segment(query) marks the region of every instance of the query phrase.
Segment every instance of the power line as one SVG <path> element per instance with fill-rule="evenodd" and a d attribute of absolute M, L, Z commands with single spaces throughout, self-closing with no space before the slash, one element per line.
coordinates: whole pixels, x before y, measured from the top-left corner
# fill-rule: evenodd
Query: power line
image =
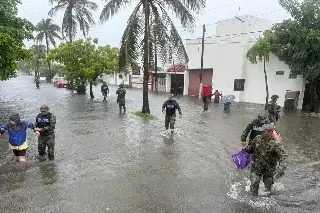
<path fill-rule="evenodd" d="M 204 11 L 217 9 L 230 6 L 243 3 L 246 2 L 251 1 L 253 0 L 241 0 L 243 1 L 234 2 L 229 4 L 217 6 L 213 8 L 207 9 Z"/>
<path fill-rule="evenodd" d="M 217 38 L 224 37 L 235 36 L 239 36 L 248 34 L 261 33 L 262 33 L 266 30 L 259 30 L 255 31 L 247 32 L 243 32 L 232 34 L 227 34 L 214 36 L 206 37 L 207 38 Z M 194 40 L 199 39 L 201 38 L 197 38 L 193 39 L 184 39 L 187 40 Z"/>
<path fill-rule="evenodd" d="M 222 44 L 220 45 L 227 44 L 232 44 L 247 43 L 252 43 L 255 41 L 234 41 L 232 42 L 227 42 L 223 43 L 215 42 L 206 42 L 203 44 Z M 199 45 L 202 43 L 188 43 L 185 45 Z"/>

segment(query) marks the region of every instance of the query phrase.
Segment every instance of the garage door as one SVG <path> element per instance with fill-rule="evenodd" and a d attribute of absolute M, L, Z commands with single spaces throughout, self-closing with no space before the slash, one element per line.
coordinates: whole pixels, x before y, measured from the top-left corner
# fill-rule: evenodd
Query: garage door
<path fill-rule="evenodd" d="M 188 94 L 192 96 L 198 96 L 199 94 L 200 81 L 199 77 L 200 71 L 199 69 L 190 69 L 189 72 L 189 83 Z M 203 80 L 202 78 L 203 85 L 212 85 L 213 69 L 204 69 L 203 72 Z"/>

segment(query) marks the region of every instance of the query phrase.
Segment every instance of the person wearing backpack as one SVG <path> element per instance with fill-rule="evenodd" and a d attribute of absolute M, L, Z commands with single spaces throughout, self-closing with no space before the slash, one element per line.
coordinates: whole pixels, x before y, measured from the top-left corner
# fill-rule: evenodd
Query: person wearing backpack
<path fill-rule="evenodd" d="M 39 156 L 40 160 L 44 160 L 45 157 L 47 153 L 46 152 L 46 148 L 48 148 L 48 156 L 49 160 L 54 160 L 55 137 L 55 133 L 56 117 L 53 113 L 49 112 L 49 107 L 45 104 L 40 107 L 40 113 L 37 115 L 35 125 L 35 130 L 40 132 L 40 135 L 38 139 L 38 148 Z"/>
<path fill-rule="evenodd" d="M 122 84 L 120 84 L 118 90 L 116 92 L 117 96 L 118 94 L 117 101 L 118 105 L 119 103 L 119 110 L 121 114 L 122 112 L 122 107 L 124 111 L 125 114 L 126 110 L 125 101 L 126 90 L 124 89 L 124 85 Z"/>

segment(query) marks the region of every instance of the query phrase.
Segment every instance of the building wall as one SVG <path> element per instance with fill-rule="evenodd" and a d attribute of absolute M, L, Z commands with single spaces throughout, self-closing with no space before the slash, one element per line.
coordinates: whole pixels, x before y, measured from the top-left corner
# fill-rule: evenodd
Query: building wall
<path fill-rule="evenodd" d="M 239 101 L 256 103 L 265 104 L 265 84 L 262 63 L 252 64 L 247 60 L 246 55 L 247 51 L 255 42 L 257 37 L 262 34 L 261 32 L 251 33 L 245 33 L 241 35 L 231 36 L 222 36 L 228 34 L 240 34 L 244 32 L 262 31 L 271 28 L 273 22 L 249 16 L 241 17 L 245 22 L 244 23 L 238 20 L 229 20 L 222 22 L 217 25 L 217 37 L 205 38 L 204 59 L 204 68 L 213 68 L 213 73 L 212 84 L 214 90 L 222 91 L 223 94 L 231 94 L 235 95 L 235 101 Z M 269 89 L 270 95 L 275 94 L 280 96 L 278 103 L 283 107 L 286 90 L 300 91 L 300 95 L 298 108 L 301 108 L 303 99 L 305 83 L 302 78 L 293 79 L 289 79 L 289 69 L 287 65 L 279 61 L 275 56 L 271 55 L 270 60 L 266 67 L 268 73 Z M 188 69 L 200 69 L 201 47 L 201 39 L 186 40 L 186 48 L 189 58 Z M 234 91 L 234 79 L 245 79 L 245 84 L 244 91 Z M 284 75 L 276 75 L 275 71 L 285 71 Z"/>
<path fill-rule="evenodd" d="M 246 15 L 240 17 L 242 21 L 239 20 L 234 18 L 225 20 L 218 22 L 216 29 L 216 35 L 218 36 L 222 36 L 226 35 L 233 34 L 247 33 L 252 34 L 252 32 L 261 31 L 263 31 L 267 29 L 270 29 L 274 23 L 275 22 L 269 21 L 271 20 L 262 19 L 257 17 Z"/>
<path fill-rule="evenodd" d="M 192 96 L 197 96 L 199 95 L 200 81 L 199 75 L 200 71 L 199 69 L 190 70 L 189 68 L 189 83 L 188 94 Z M 212 69 L 205 69 L 207 70 L 203 70 L 203 72 L 202 81 L 203 85 L 211 85 L 212 83 Z"/>
<path fill-rule="evenodd" d="M 288 66 L 284 63 L 280 61 L 273 55 L 271 54 L 269 62 L 266 63 L 266 69 L 268 81 L 269 91 L 270 96 L 274 94 L 279 95 L 278 104 L 283 107 L 284 105 L 286 90 L 300 91 L 299 103 L 298 108 L 301 108 L 304 94 L 304 88 L 305 84 L 303 79 L 300 76 L 296 79 L 289 79 L 289 75 L 290 71 Z M 249 62 L 247 65 L 247 77 L 245 82 L 244 101 L 247 102 L 251 102 L 263 104 L 265 103 L 266 92 L 263 68 L 263 62 L 259 62 L 258 64 L 253 64 Z M 276 75 L 276 71 L 284 71 L 284 75 Z"/>
<path fill-rule="evenodd" d="M 121 79 L 119 78 L 119 74 L 117 73 L 112 73 L 114 74 L 107 75 L 103 74 L 102 80 L 107 82 L 107 84 L 115 85 L 119 85 L 123 79 L 124 84 L 129 84 L 129 74 L 122 74 L 123 78 Z"/>

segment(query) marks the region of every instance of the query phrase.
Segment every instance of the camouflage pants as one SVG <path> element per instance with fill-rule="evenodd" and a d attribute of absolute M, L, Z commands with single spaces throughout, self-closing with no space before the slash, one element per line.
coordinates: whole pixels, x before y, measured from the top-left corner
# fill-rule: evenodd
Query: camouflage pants
<path fill-rule="evenodd" d="M 264 175 L 258 174 L 253 171 L 251 171 L 250 178 L 251 184 L 250 189 L 250 193 L 251 191 L 252 195 L 256 196 L 258 195 L 259 185 L 261 178 L 263 178 L 263 182 L 265 186 L 266 191 L 271 191 L 272 186 L 274 182 L 273 181 L 273 176 L 271 175 Z"/>
<path fill-rule="evenodd" d="M 121 113 L 122 111 L 122 107 L 125 112 L 126 110 L 125 103 L 125 99 L 123 98 L 118 98 L 117 101 L 119 105 L 119 109 Z"/>
<path fill-rule="evenodd" d="M 278 119 L 278 115 L 277 114 L 269 113 L 268 117 L 270 122 L 272 123 L 276 123 Z"/>
<path fill-rule="evenodd" d="M 53 133 L 52 135 L 44 136 L 39 136 L 38 141 L 38 151 L 40 156 L 42 156 L 46 155 L 46 147 L 48 147 L 48 156 L 49 158 L 53 158 L 54 156 L 55 137 L 55 136 Z"/>
<path fill-rule="evenodd" d="M 174 128 L 176 117 L 175 115 L 171 116 L 166 115 L 165 118 L 165 127 L 168 131 L 169 127 L 169 123 L 170 125 L 170 129 L 174 129 Z"/>

